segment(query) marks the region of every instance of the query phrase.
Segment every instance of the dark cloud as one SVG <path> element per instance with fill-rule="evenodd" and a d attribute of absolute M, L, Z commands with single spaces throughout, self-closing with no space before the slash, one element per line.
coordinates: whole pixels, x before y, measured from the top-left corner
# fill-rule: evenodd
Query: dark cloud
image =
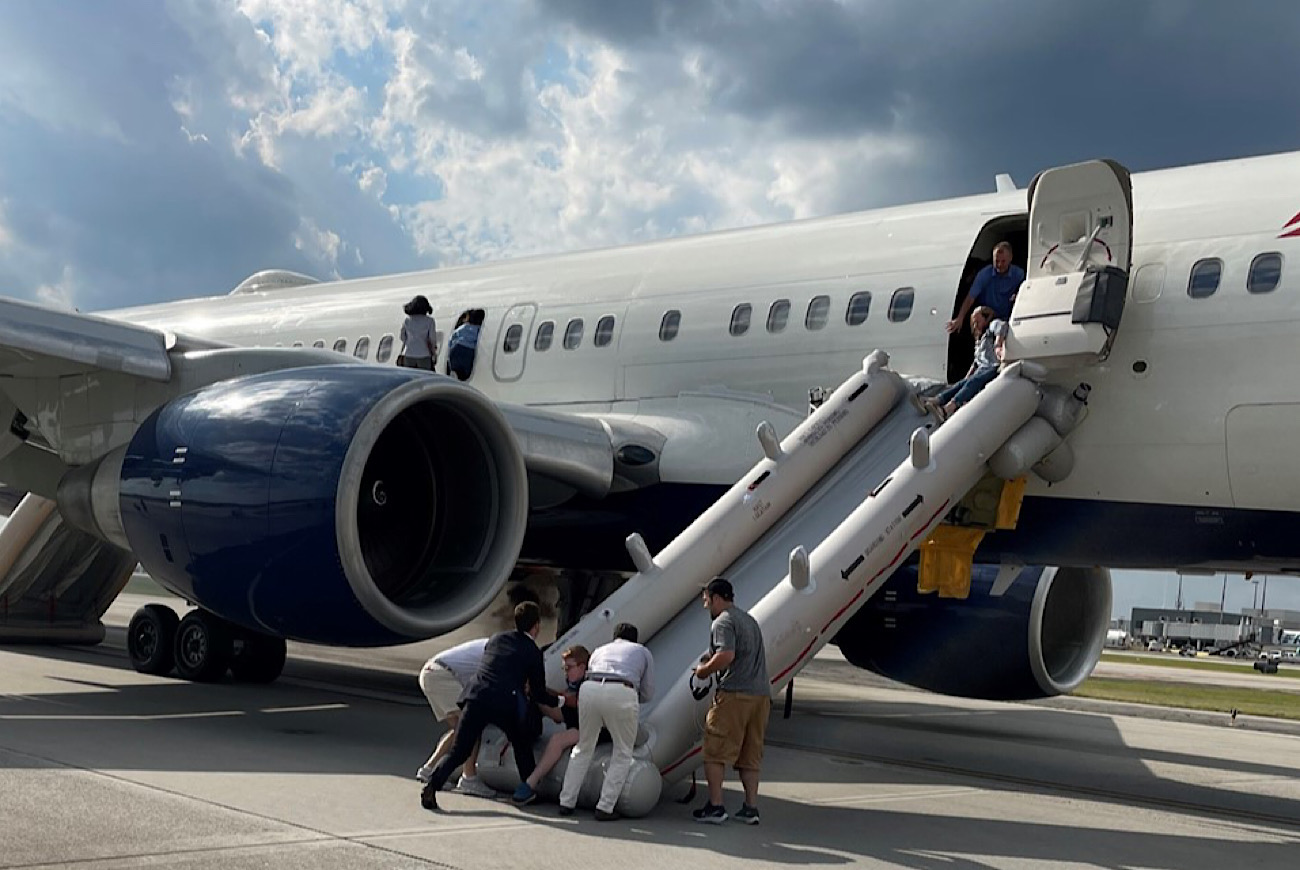
<path fill-rule="evenodd" d="M 636 64 L 667 51 L 698 53 L 713 107 L 809 140 L 900 132 L 923 137 L 939 149 L 940 161 L 903 185 L 915 196 L 988 189 L 994 171 L 1011 171 L 1021 183 L 1045 166 L 1101 155 L 1113 156 L 1139 169 L 1300 148 L 1300 114 L 1293 83 L 1300 79 L 1300 14 L 1292 2 L 1225 4 L 1107 0 L 1085 4 L 1042 3 L 1035 0 L 956 4 L 942 0 L 885 0 L 866 4 L 808 0 L 796 4 L 711 2 L 665 2 L 587 4 L 569 0 L 541 0 L 545 11 L 596 37 L 618 41 Z"/>
<path fill-rule="evenodd" d="M 295 243 L 305 215 L 322 228 L 340 233 L 346 247 L 337 267 L 345 278 L 374 271 L 354 253 L 394 270 L 421 266 L 405 236 L 378 203 L 358 190 L 352 177 L 322 153 L 310 187 L 298 186 L 290 177 L 232 149 L 228 115 L 209 140 L 188 138 L 172 104 L 175 81 L 212 77 L 190 35 L 149 5 L 88 3 L 78 16 L 31 15 L 32 5 L 8 8 L 4 23 L 9 47 L 22 43 L 40 47 L 56 42 L 82 46 L 49 59 L 43 68 L 75 85 L 54 90 L 65 105 L 0 104 L 6 136 L 0 137 L 0 198 L 13 243 L 9 263 L 0 262 L 4 294 L 31 297 L 41 285 L 59 283 L 67 266 L 72 268 L 78 306 L 88 310 L 227 291 L 253 271 L 276 266 L 322 275 L 326 264 Z"/>
<path fill-rule="evenodd" d="M 646 3 L 639 0 L 610 0 L 606 2 L 591 2 L 587 0 L 538 0 L 537 5 L 541 18 L 571 22 L 592 35 L 609 42 L 633 45 L 645 45 L 667 35 L 684 33 L 718 16 L 726 15 L 729 7 L 737 7 L 736 3 L 705 0 L 652 0 Z"/>

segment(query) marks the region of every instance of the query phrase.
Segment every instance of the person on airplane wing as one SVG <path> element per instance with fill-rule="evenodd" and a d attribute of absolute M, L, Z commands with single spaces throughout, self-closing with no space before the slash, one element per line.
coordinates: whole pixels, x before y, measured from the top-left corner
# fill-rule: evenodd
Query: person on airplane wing
<path fill-rule="evenodd" d="M 402 345 L 397 361 L 399 365 L 433 372 L 437 353 L 436 324 L 432 316 L 432 307 L 424 295 L 416 295 L 403 308 L 406 317 L 399 333 Z"/>
<path fill-rule="evenodd" d="M 435 655 L 426 662 L 419 675 L 419 684 L 434 713 L 435 721 L 447 723 L 449 727 L 424 765 L 417 770 L 416 778 L 423 783 L 428 781 L 436 764 L 451 751 L 461 718 L 461 709 L 456 705 L 478 670 L 489 638 L 483 637 L 463 643 Z M 464 764 L 464 772 L 457 784 L 458 791 L 479 796 L 490 796 L 495 793 L 477 777 L 477 756 L 480 747 L 476 744 Z"/>
<path fill-rule="evenodd" d="M 477 673 L 464 694 L 461 721 L 450 752 L 436 764 L 421 794 L 421 806 L 432 811 L 438 808 L 436 795 L 457 767 L 466 762 L 487 725 L 494 725 L 503 731 L 512 747 L 520 776 L 525 779 L 533 772 L 535 765 L 532 736 L 526 733 L 527 687 L 534 702 L 550 707 L 564 706 L 564 698 L 550 693 L 546 687 L 544 663 L 536 638 L 540 630 L 540 609 L 536 602 L 526 601 L 514 607 L 515 631 L 499 633 L 488 641 Z"/>
<path fill-rule="evenodd" d="M 591 657 L 586 678 L 580 692 L 578 741 L 571 754 L 559 799 L 561 815 L 569 815 L 574 811 L 580 790 L 589 768 L 602 726 L 610 732 L 613 746 L 595 813 L 597 821 L 611 821 L 619 818 L 615 807 L 631 768 L 633 750 L 638 728 L 640 704 L 652 698 L 654 693 L 654 661 L 649 650 L 637 642 L 638 629 L 629 623 L 619 623 L 614 629 L 612 641 L 596 649 Z"/>
<path fill-rule="evenodd" d="M 565 689 L 555 694 L 564 696 L 565 705 L 557 711 L 558 715 L 554 720 L 563 722 L 567 729 L 551 736 L 534 772 L 517 788 L 512 798 L 513 802 L 521 806 L 531 803 L 538 798 L 537 789 L 542 780 L 555 766 L 563 756 L 577 744 L 579 737 L 578 697 L 581 685 L 585 679 L 591 654 L 584 646 L 576 645 L 562 652 L 562 662 L 566 684 Z"/>
<path fill-rule="evenodd" d="M 1009 321 L 1018 290 L 1026 278 L 1024 270 L 1012 263 L 1013 251 L 1010 243 L 1002 241 L 993 249 L 993 262 L 979 271 L 974 280 L 969 293 L 956 317 L 946 323 L 947 333 L 953 334 L 957 333 L 974 305 L 983 305 L 993 309 L 998 319 Z"/>
<path fill-rule="evenodd" d="M 462 381 L 468 380 L 472 373 L 480 331 L 485 318 L 485 311 L 481 309 L 471 309 L 466 314 L 466 322 L 457 326 L 448 342 L 449 354 L 448 362 L 450 373 Z"/>
<path fill-rule="evenodd" d="M 733 765 L 738 772 L 744 791 L 744 803 L 734 816 L 736 820 L 749 824 L 759 824 L 757 800 L 766 728 L 771 704 L 770 687 L 761 628 L 751 615 L 735 606 L 733 585 L 726 578 L 714 577 L 702 591 L 703 602 L 713 620 L 710 632 L 710 657 L 694 667 L 697 679 L 705 679 L 716 673 L 720 674 L 712 703 L 708 711 L 702 749 L 709 795 L 703 806 L 693 811 L 694 820 L 708 824 L 721 824 L 729 818 L 722 802 L 722 787 L 727 763 Z"/>
<path fill-rule="evenodd" d="M 972 331 L 976 339 L 974 359 L 966 376 L 934 397 L 925 399 L 926 403 L 940 412 L 945 419 L 977 394 L 997 376 L 1004 352 L 1005 340 L 1010 328 L 1004 320 L 996 319 L 994 309 L 981 305 L 971 316 Z"/>

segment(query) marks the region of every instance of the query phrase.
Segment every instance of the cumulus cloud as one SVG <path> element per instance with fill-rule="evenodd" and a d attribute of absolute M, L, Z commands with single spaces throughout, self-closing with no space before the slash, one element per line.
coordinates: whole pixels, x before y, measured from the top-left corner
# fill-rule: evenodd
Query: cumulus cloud
<path fill-rule="evenodd" d="M 1184 3 L 1106 0 L 1084 7 L 1016 0 L 967 5 L 929 0 L 752 0 L 640 0 L 632 4 L 570 0 L 325 0 L 79 4 L 54 17 L 39 0 L 0 3 L 0 123 L 0 278 L 5 292 L 32 298 L 61 287 L 91 309 L 226 290 L 249 273 L 271 266 L 342 277 L 627 242 L 988 190 L 995 172 L 1008 171 L 1023 182 L 1046 166 L 1103 154 L 1139 169 L 1297 147 L 1300 119 L 1289 85 L 1300 72 L 1300 23 L 1283 3 L 1191 9 Z"/>
<path fill-rule="evenodd" d="M 52 307 L 67 310 L 74 310 L 76 306 L 76 283 L 72 266 L 65 266 L 59 279 L 53 283 L 43 284 L 37 287 L 35 295 L 36 300 Z"/>

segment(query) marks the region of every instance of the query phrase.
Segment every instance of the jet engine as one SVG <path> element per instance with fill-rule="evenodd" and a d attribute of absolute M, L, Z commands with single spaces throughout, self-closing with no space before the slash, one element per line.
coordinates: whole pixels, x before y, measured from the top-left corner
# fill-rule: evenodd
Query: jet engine
<path fill-rule="evenodd" d="M 917 593 L 917 570 L 913 565 L 897 571 L 884 586 L 842 629 L 834 640 L 850 663 L 908 685 L 948 695 L 995 700 L 1016 700 L 1048 697 L 1070 692 L 1089 676 L 1101 653 L 1110 619 L 1112 592 L 1109 571 L 1096 568 L 974 566 L 971 593 L 967 599 L 938 598 L 934 593 Z"/>
<path fill-rule="evenodd" d="M 144 420 L 129 445 L 69 474 L 59 486 L 58 505 L 69 522 L 132 551 L 152 577 L 177 595 L 246 628 L 292 639 L 346 646 L 384 645 L 433 637 L 461 626 L 487 607 L 506 583 L 521 546 L 527 518 L 527 480 L 523 460 L 511 430 L 495 406 L 475 390 L 455 380 L 404 368 L 352 365 L 326 365 L 276 371 L 217 383 L 167 403 Z"/>

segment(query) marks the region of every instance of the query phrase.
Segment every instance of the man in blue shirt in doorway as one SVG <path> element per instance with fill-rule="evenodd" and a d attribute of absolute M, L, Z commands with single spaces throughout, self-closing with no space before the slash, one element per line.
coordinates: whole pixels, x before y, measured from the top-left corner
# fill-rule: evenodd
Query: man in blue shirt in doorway
<path fill-rule="evenodd" d="M 1012 263 L 1012 248 L 1008 242 L 1002 241 L 993 249 L 993 263 L 977 272 L 969 293 L 955 319 L 948 321 L 946 327 L 948 334 L 955 334 L 966 321 L 973 305 L 987 306 L 993 309 L 998 319 L 1010 322 L 1012 308 L 1018 291 L 1026 276 L 1024 270 Z"/>

